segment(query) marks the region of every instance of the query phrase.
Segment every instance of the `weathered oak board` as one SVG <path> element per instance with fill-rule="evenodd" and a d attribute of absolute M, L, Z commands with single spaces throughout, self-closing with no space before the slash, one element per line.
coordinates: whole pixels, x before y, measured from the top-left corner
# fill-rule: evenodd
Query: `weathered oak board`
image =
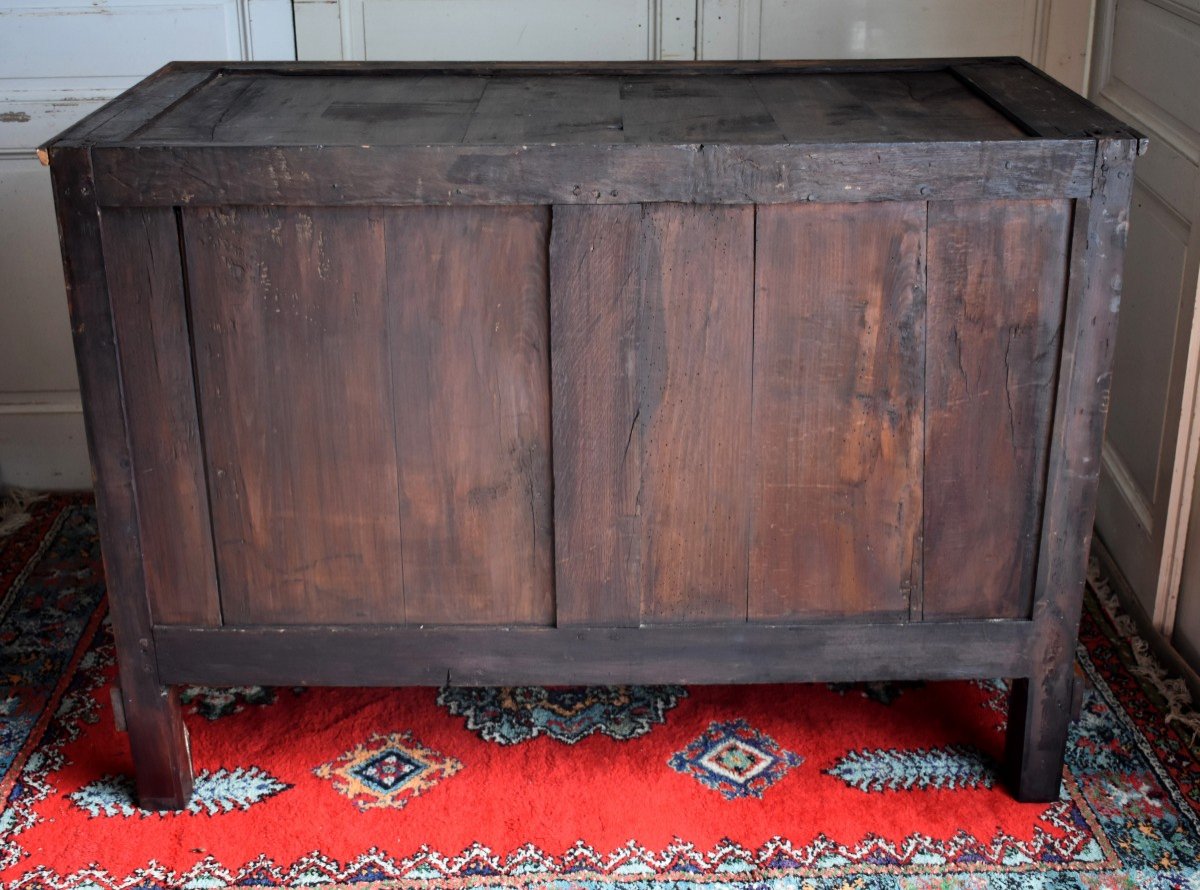
<path fill-rule="evenodd" d="M 384 220 L 382 213 L 334 208 L 289 209 L 233 208 L 184 213 L 183 226 L 191 300 L 201 421 L 205 430 L 216 554 L 225 620 L 229 624 L 363 622 L 385 615 L 393 622 L 405 621 L 393 410 L 391 402 L 387 339 Z"/>
<path fill-rule="evenodd" d="M 176 215 L 168 208 L 113 210 L 104 215 L 101 228 L 105 250 L 129 260 L 106 268 L 112 303 L 113 326 L 125 372 L 129 375 L 127 412 L 133 449 L 139 454 L 135 472 L 138 510 L 144 524 L 141 543 L 146 589 L 155 622 L 219 627 L 222 620 L 214 557 L 200 427 L 197 419 L 189 323 Z M 188 547 L 177 546 L 180 539 L 190 542 Z"/>
<path fill-rule="evenodd" d="M 978 617 L 1022 618 L 1029 616 L 1045 485 L 1045 473 L 1065 296 L 1071 205 L 1067 202 L 933 203 L 929 205 L 929 267 L 925 469 L 925 577 L 923 618 Z"/>
<path fill-rule="evenodd" d="M 643 622 L 744 620 L 746 611 L 746 548 L 753 296 L 753 209 L 651 205 L 603 208 L 556 207 L 551 248 L 551 333 L 553 381 L 558 624 L 638 624 Z"/>
<path fill-rule="evenodd" d="M 920 587 L 924 345 L 925 205 L 908 203 L 850 205 L 807 205 L 759 208 L 756 253 L 752 519 L 748 616 L 753 620 L 788 620 L 840 616 L 907 617 L 912 592 Z"/>
<path fill-rule="evenodd" d="M 391 356 L 407 621 L 416 624 L 553 624 L 548 312 L 546 242 L 549 214 L 545 208 L 480 208 L 399 209 L 386 214 L 388 347 Z"/>

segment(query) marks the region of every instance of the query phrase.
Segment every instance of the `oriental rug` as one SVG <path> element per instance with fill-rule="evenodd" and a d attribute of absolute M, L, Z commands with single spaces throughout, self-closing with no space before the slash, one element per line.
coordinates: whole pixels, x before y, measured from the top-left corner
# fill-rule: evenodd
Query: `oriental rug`
<path fill-rule="evenodd" d="M 1003 681 L 723 687 L 295 689 L 189 688 L 183 694 L 198 776 L 192 805 L 182 813 L 146 813 L 135 806 L 126 738 L 116 730 L 109 701 L 114 665 L 93 505 L 87 498 L 57 496 L 36 501 L 0 544 L 0 801 L 0 882 L 8 888 L 168 888 L 366 886 L 405 888 L 795 888 L 1200 888 L 1200 768 L 1195 731 L 1199 724 L 1183 686 L 1156 664 L 1101 577 L 1092 575 L 1078 656 L 1088 682 L 1080 720 L 1072 730 L 1062 797 L 1052 804 L 1017 804 L 996 779 L 1008 692 Z"/>

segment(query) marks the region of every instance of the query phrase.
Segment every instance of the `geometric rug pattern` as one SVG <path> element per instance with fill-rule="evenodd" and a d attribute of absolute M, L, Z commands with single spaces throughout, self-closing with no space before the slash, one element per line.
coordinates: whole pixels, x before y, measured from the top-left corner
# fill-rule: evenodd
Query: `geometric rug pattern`
<path fill-rule="evenodd" d="M 1078 655 L 1088 686 L 1069 744 L 1061 798 L 1049 805 L 1016 803 L 995 776 L 1003 745 L 1007 687 L 1002 679 L 975 682 L 663 687 L 314 689 L 188 688 L 183 696 L 197 774 L 194 801 L 179 813 L 150 813 L 135 806 L 127 739 L 115 728 L 108 697 L 115 670 L 92 502 L 81 496 L 53 496 L 29 506 L 30 520 L 0 543 L 0 885 L 54 890 L 333 886 L 415 888 L 788 888 L 1155 888 L 1200 886 L 1200 768 L 1195 729 L 1200 723 L 1182 688 L 1155 663 L 1099 576 L 1090 583 Z"/>

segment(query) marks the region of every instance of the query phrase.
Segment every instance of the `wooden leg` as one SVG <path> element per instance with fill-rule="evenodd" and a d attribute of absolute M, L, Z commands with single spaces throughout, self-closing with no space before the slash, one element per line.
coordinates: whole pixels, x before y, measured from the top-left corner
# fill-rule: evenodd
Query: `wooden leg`
<path fill-rule="evenodd" d="M 1023 802 L 1051 802 L 1059 800 L 1068 729 L 1071 721 L 1075 682 L 1072 660 L 1065 660 L 1065 664 L 1057 664 L 1039 676 L 1013 681 L 1010 700 L 1005 758 L 1008 783 L 1015 798 Z"/>
<path fill-rule="evenodd" d="M 123 695 L 126 721 L 135 771 L 139 806 L 148 810 L 178 810 L 186 807 L 192 795 L 193 781 L 191 758 L 186 728 L 183 722 L 177 689 L 144 682 L 137 685 L 132 694 L 126 688 Z"/>

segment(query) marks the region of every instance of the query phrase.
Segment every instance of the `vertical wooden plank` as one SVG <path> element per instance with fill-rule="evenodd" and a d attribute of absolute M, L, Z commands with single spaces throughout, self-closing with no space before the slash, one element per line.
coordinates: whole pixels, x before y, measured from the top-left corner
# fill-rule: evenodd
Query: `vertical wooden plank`
<path fill-rule="evenodd" d="M 223 609 L 227 624 L 403 622 L 401 551 L 385 301 L 384 222 L 378 210 L 340 208 L 228 208 L 183 211 L 201 413 L 206 437 L 212 513 Z"/>
<path fill-rule="evenodd" d="M 142 559 L 153 622 L 219 627 L 221 619 L 202 449 L 195 398 L 183 274 L 175 214 L 170 208 L 108 210 L 101 219 L 105 253 L 121 260 L 106 266 L 114 327 L 124 377 L 131 448 L 137 457 L 135 469 L 138 511 L 141 518 Z"/>
<path fill-rule="evenodd" d="M 751 621 L 850 615 L 899 618 L 907 615 L 911 590 L 920 583 L 920 560 L 924 345 L 924 203 L 767 205 L 758 210 L 754 372 L 754 466 L 749 611 Z"/>
<path fill-rule="evenodd" d="M 125 396 L 113 327 L 100 222 L 90 155 L 85 149 L 52 149 L 51 166 L 73 336 L 78 366 L 88 442 L 95 479 L 100 534 L 121 686 L 140 805 L 148 809 L 180 809 L 186 805 L 193 788 L 192 765 L 177 690 L 162 686 L 159 677 L 156 645 L 141 563 L 141 527 L 136 506 L 134 456 L 130 447 Z M 116 255 L 110 261 L 119 265 L 126 259 Z"/>
<path fill-rule="evenodd" d="M 1044 479 L 1065 291 L 1071 204 L 1065 201 L 935 202 L 929 205 L 929 254 L 925 488 L 924 618 L 1023 618 L 1029 615 L 1044 492 Z"/>
<path fill-rule="evenodd" d="M 1058 800 L 1074 681 L 1073 664 L 1100 469 L 1100 455 L 1107 410 L 1127 233 L 1136 143 L 1135 139 L 1098 139 L 1092 198 L 1077 203 L 1072 232 L 1070 274 L 1046 488 L 1046 509 L 1042 524 L 1033 608 L 1035 665 L 1031 676 L 1014 681 L 1007 728 L 1006 762 L 1014 794 L 1021 800 Z"/>
<path fill-rule="evenodd" d="M 410 623 L 495 624 L 553 624 L 548 311 L 547 246 L 549 210 L 542 207 L 424 207 L 387 212 L 387 288 L 394 389 L 407 618 Z"/>
<path fill-rule="evenodd" d="M 744 620 L 746 605 L 749 428 L 753 302 L 753 207 L 665 205 L 555 208 L 551 251 L 551 332 L 553 382 L 558 623 L 621 624 Z"/>

